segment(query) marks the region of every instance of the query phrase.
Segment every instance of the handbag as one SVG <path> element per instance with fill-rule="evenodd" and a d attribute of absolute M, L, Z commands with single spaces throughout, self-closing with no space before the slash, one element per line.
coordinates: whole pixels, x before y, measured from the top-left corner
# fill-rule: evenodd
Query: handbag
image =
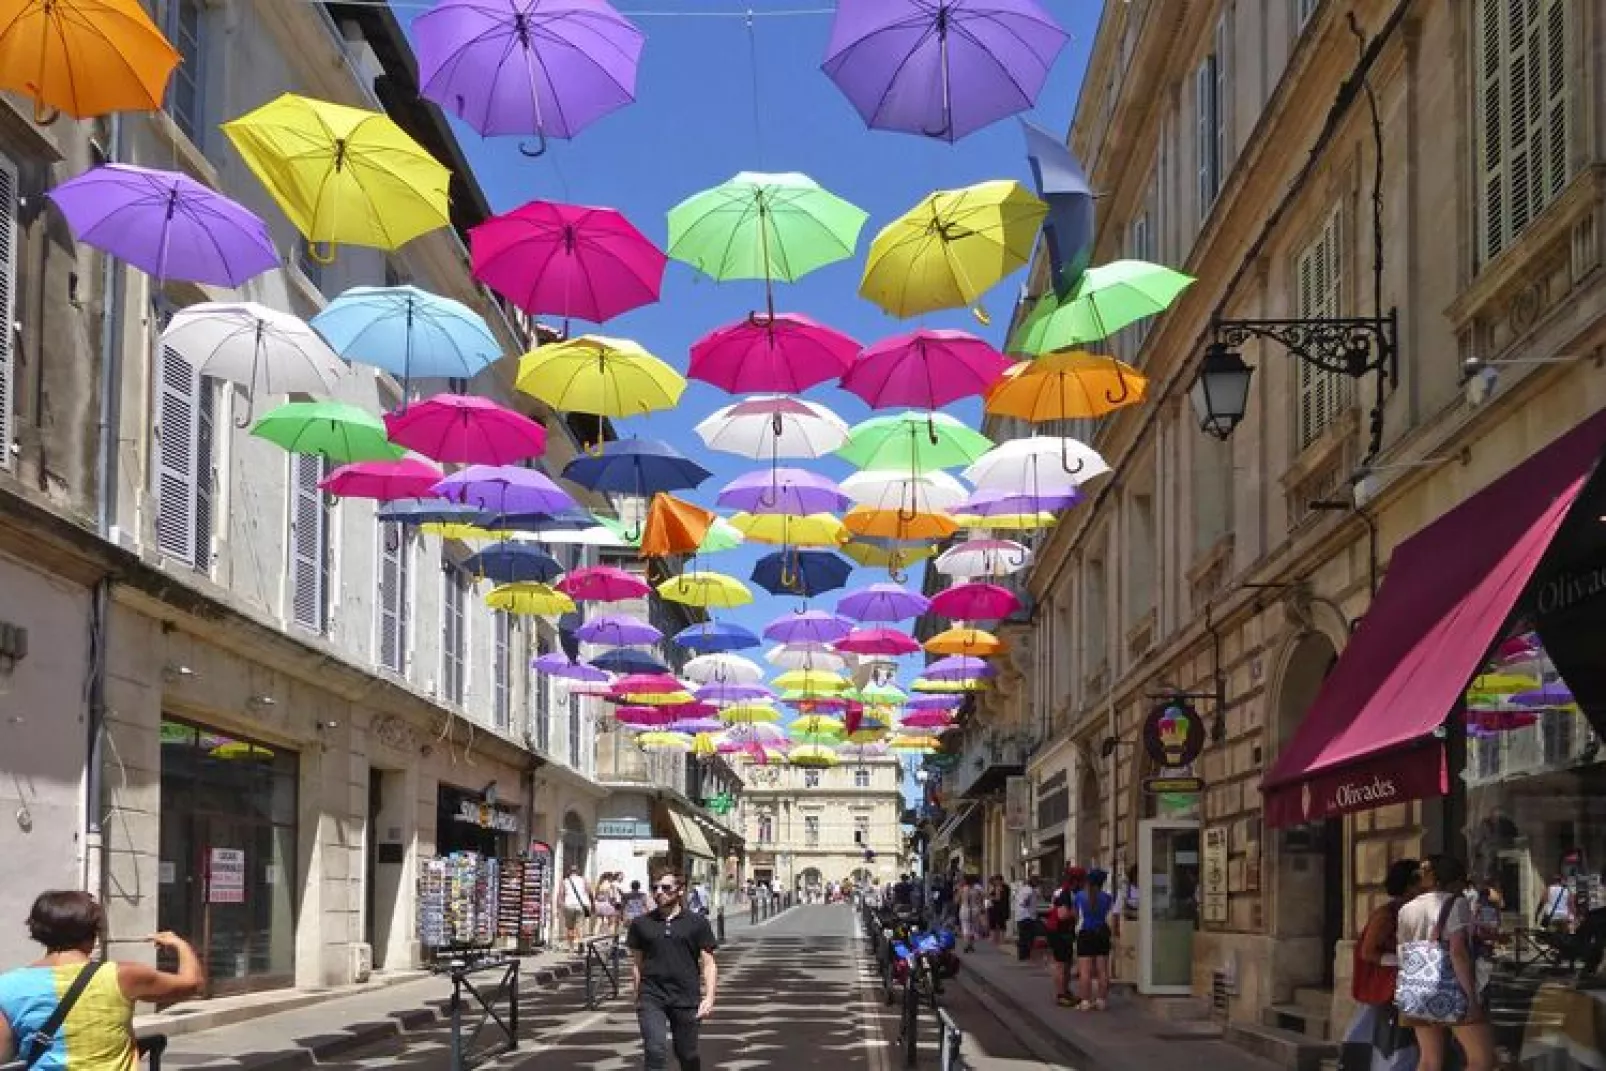
<path fill-rule="evenodd" d="M 1466 1019 L 1470 1010 L 1470 997 L 1463 989 L 1455 974 L 1447 942 L 1442 939 L 1443 931 L 1457 896 L 1450 896 L 1446 900 L 1427 941 L 1400 942 L 1398 949 L 1399 966 L 1394 1001 L 1402 1015 L 1430 1023 L 1449 1024 L 1459 1023 Z"/>
<path fill-rule="evenodd" d="M 22 1038 L 17 1047 L 21 1065 L 26 1068 L 32 1068 L 53 1046 L 57 1035 L 77 1001 L 103 963 L 99 961 L 92 961 L 83 967 L 61 998 L 48 1020 L 37 1030 Z"/>

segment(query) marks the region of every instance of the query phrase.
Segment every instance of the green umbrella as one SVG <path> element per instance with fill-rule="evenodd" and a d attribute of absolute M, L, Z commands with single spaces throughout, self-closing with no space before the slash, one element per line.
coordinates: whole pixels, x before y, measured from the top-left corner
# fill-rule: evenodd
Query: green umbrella
<path fill-rule="evenodd" d="M 871 418 L 853 428 L 846 444 L 836 452 L 840 456 L 864 470 L 907 470 L 916 474 L 971 464 L 993 447 L 992 441 L 947 414 L 909 411 L 904 413 Z"/>
<path fill-rule="evenodd" d="M 1086 270 L 1072 294 L 1064 299 L 1052 291 L 1041 299 L 1008 345 L 1012 353 L 1041 354 L 1100 339 L 1138 321 L 1166 311 L 1181 292 L 1195 281 L 1193 277 L 1167 267 L 1139 260 L 1120 260 Z"/>
<path fill-rule="evenodd" d="M 250 433 L 274 443 L 293 453 L 318 454 L 340 464 L 378 460 L 396 460 L 406 455 L 403 448 L 388 441 L 385 427 L 380 419 L 353 405 L 335 401 L 321 400 L 286 403 L 267 413 L 257 421 Z"/>
<path fill-rule="evenodd" d="M 859 233 L 868 217 L 864 211 L 820 187 L 814 180 L 800 173 L 773 174 L 744 171 L 727 182 L 694 195 L 670 210 L 668 254 L 718 281 L 755 279 L 792 282 L 819 267 L 854 256 Z"/>
<path fill-rule="evenodd" d="M 899 706 L 908 700 L 908 694 L 894 685 L 888 684 L 872 684 L 861 690 L 861 698 L 865 703 L 883 706 Z"/>
<path fill-rule="evenodd" d="M 641 539 L 641 533 L 639 524 L 633 532 L 632 526 L 619 519 L 596 514 L 596 519 L 600 524 L 611 532 L 626 545 L 634 547 L 639 547 Z"/>
<path fill-rule="evenodd" d="M 732 549 L 745 543 L 745 537 L 741 531 L 723 518 L 716 518 L 697 549 L 699 554 L 710 554 Z"/>

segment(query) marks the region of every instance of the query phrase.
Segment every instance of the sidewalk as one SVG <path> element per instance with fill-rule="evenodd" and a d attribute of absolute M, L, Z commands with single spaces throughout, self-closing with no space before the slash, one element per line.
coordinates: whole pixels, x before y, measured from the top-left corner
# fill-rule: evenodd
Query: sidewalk
<path fill-rule="evenodd" d="M 1117 987 L 1106 1012 L 1081 1012 L 1056 1004 L 1050 968 L 1043 965 L 1041 953 L 1025 964 L 1016 959 L 1013 941 L 1000 948 L 979 941 L 974 953 L 962 954 L 963 967 L 956 981 L 1002 1021 L 1020 1026 L 1022 1040 L 1030 1044 L 1040 1059 L 1067 1062 L 1077 1067 L 1096 1067 L 1101 1071 L 1132 1071 L 1187 1066 L 1190 1071 L 1271 1071 L 1277 1067 L 1219 1039 L 1223 1033 L 1216 1023 L 1168 1020 L 1145 1012 L 1127 987 Z"/>

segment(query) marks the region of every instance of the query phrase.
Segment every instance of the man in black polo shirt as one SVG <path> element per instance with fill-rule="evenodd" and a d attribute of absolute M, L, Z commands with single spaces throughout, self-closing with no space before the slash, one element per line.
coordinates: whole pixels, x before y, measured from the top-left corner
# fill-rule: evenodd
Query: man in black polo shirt
<path fill-rule="evenodd" d="M 702 1071 L 698 1049 L 698 1023 L 713 1011 L 716 991 L 715 936 L 706 916 L 684 909 L 684 883 L 676 873 L 662 874 L 652 885 L 656 909 L 632 921 L 626 940 L 632 955 L 632 971 L 638 1016 L 644 1042 L 646 1071 L 667 1071 L 671 1036 L 680 1071 Z"/>

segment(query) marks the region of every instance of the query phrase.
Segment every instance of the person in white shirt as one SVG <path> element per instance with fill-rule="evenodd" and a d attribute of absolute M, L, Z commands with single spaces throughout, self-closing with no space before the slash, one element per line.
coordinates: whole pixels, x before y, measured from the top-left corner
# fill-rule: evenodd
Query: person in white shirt
<path fill-rule="evenodd" d="M 1574 907 L 1574 895 L 1559 872 L 1553 878 L 1539 907 L 1536 920 L 1541 928 L 1562 932 L 1571 932 L 1574 927 L 1575 916 Z"/>
<path fill-rule="evenodd" d="M 1465 1054 L 1464 1071 L 1493 1071 L 1495 1056 L 1494 1038 L 1481 997 L 1472 945 L 1473 917 L 1470 903 L 1464 895 L 1467 871 L 1460 859 L 1438 854 L 1420 863 L 1419 875 L 1421 892 L 1400 909 L 1396 930 L 1398 946 L 1438 939 L 1446 943 L 1455 975 L 1468 1000 L 1469 1014 L 1460 1022 L 1448 1025 L 1400 1016 L 1401 1025 L 1414 1028 L 1419 1052 L 1418 1071 L 1443 1071 L 1450 1033 Z M 1436 932 L 1443 917 L 1443 932 Z"/>
<path fill-rule="evenodd" d="M 578 950 L 582 937 L 589 936 L 590 920 L 594 914 L 594 902 L 590 886 L 574 864 L 567 866 L 566 875 L 559 889 L 559 905 L 565 927 L 567 944 L 571 950 Z"/>
<path fill-rule="evenodd" d="M 1014 918 L 1016 926 L 1018 960 L 1028 961 L 1038 929 L 1038 898 L 1037 875 L 1030 872 L 1014 891 Z"/>

